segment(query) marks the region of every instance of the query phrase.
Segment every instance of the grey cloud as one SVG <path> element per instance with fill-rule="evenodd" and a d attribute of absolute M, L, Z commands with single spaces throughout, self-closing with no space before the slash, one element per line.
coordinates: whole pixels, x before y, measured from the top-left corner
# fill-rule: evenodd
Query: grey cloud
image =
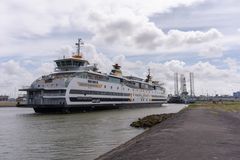
<path fill-rule="evenodd" d="M 95 35 L 93 39 L 97 42 L 105 43 L 106 45 L 111 44 L 118 46 L 125 47 L 129 47 L 133 49 L 140 50 L 152 51 L 156 51 L 160 50 L 164 48 L 171 49 L 181 48 L 185 48 L 189 46 L 200 45 L 204 43 L 212 42 L 224 36 L 216 29 L 212 28 L 205 32 L 199 31 L 190 31 L 170 30 L 169 32 L 165 33 L 153 23 L 148 21 L 147 19 L 143 20 L 126 17 L 119 19 L 111 19 L 98 18 L 102 21 L 97 21 L 95 25 L 98 26 L 95 31 Z"/>
<path fill-rule="evenodd" d="M 240 0 L 209 0 L 204 3 L 199 4 L 186 7 L 187 6 L 183 6 L 176 8 L 172 9 L 171 12 L 167 12 L 154 15 L 150 17 L 151 21 L 154 21 L 157 26 L 161 28 L 165 31 L 171 30 L 173 28 L 180 30 L 197 30 L 204 31 L 210 28 L 218 28 L 222 33 L 227 34 L 236 34 L 236 29 L 240 26 L 240 22 L 237 20 L 239 16 L 240 12 L 239 8 L 240 6 Z"/>
<path fill-rule="evenodd" d="M 135 37 L 134 36 L 134 41 L 137 45 L 138 47 L 145 48 L 152 50 L 153 50 L 160 44 L 156 44 L 155 40 L 159 37 L 158 36 L 157 34 L 153 32 L 149 32 L 145 31 L 146 32 L 143 32 L 139 34 Z"/>

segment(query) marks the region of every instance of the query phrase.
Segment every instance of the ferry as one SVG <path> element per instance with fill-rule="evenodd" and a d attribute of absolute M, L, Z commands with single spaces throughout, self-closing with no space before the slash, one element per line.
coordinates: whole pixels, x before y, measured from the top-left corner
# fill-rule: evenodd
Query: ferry
<path fill-rule="evenodd" d="M 29 107 L 33 108 L 35 112 L 39 113 L 54 112 L 67 112 L 65 113 L 76 111 L 104 109 L 108 109 L 124 107 L 139 107 L 160 106 L 167 101 L 166 92 L 163 83 L 159 83 L 159 81 L 153 81 L 149 70 L 147 77 L 144 79 L 133 76 L 123 76 L 120 64 L 114 64 L 110 74 L 100 72 L 95 64 L 91 66 L 88 61 L 83 58 L 83 54 L 79 51 L 84 44 L 80 38 L 76 44 L 77 51 L 69 58 L 64 57 L 60 59 L 55 60 L 56 66 L 55 70 L 52 74 L 42 76 L 36 80 L 28 87 L 23 87 L 20 91 L 26 92 L 26 103 L 23 107 Z"/>

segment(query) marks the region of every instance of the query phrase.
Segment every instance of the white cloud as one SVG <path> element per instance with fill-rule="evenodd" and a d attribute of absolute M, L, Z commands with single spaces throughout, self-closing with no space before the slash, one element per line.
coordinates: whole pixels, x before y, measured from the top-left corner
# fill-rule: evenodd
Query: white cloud
<path fill-rule="evenodd" d="M 223 61 L 228 65 L 228 67 L 229 69 L 234 72 L 235 71 L 236 73 L 239 69 L 240 71 L 240 66 L 239 68 L 240 64 L 240 61 L 239 63 L 236 59 L 230 58 L 228 56 L 228 58 Z"/>
<path fill-rule="evenodd" d="M 142 2 L 135 0 L 131 1 L 123 0 L 117 3 L 113 0 L 106 1 L 102 0 L 94 1 L 85 1 L 71 0 L 67 1 L 61 0 L 53 0 L 49 2 L 48 0 L 37 0 L 33 1 L 29 0 L 24 0 L 20 2 L 16 0 L 3 0 L 1 3 L 1 10 L 2 16 L 5 20 L 6 27 L 10 27 L 8 31 L 14 33 L 18 35 L 26 36 L 45 35 L 58 28 L 64 28 L 72 26 L 78 29 L 89 28 L 83 25 L 89 25 L 88 19 L 89 14 L 94 11 L 98 11 L 100 15 L 101 14 L 108 16 L 109 15 L 120 15 L 129 16 L 128 13 L 143 16 L 149 16 L 155 13 L 159 13 L 168 11 L 169 9 L 177 7 L 181 5 L 188 6 L 197 2 L 201 2 L 204 0 L 171 0 L 167 1 L 161 0 L 151 0 L 147 2 Z M 14 12 L 9 12 L 10 9 Z M 19 24 L 17 25 L 11 26 L 14 24 Z"/>
<path fill-rule="evenodd" d="M 119 63 L 122 65 L 123 75 L 133 75 L 138 76 L 144 78 L 147 74 L 147 69 L 150 68 L 152 73 L 155 80 L 159 80 L 165 83 L 165 87 L 168 89 L 169 93 L 173 92 L 173 75 L 175 71 L 186 76 L 189 82 L 189 73 L 194 71 L 195 77 L 195 86 L 197 95 L 201 94 L 205 94 L 207 93 L 213 95 L 216 93 L 221 94 L 232 94 L 232 92 L 238 90 L 240 85 L 239 81 L 240 77 L 236 68 L 239 63 L 237 60 L 228 58 L 225 62 L 229 65 L 229 68 L 223 69 L 219 68 L 216 66 L 208 62 L 204 62 L 200 61 L 196 63 L 191 65 L 187 65 L 184 61 L 175 60 L 171 60 L 163 63 L 147 62 L 138 61 L 134 62 L 128 60 L 125 56 L 121 55 L 122 56 L 116 56 L 111 59 L 105 56 L 104 57 L 102 53 L 98 53 L 94 48 L 94 56 L 98 58 L 95 59 L 95 63 L 101 62 L 101 64 L 104 64 L 105 68 L 103 66 L 100 71 L 106 72 L 110 72 L 113 63 Z M 189 89 L 189 84 L 187 84 L 187 85 Z"/>
<path fill-rule="evenodd" d="M 144 78 L 147 73 L 147 69 L 150 68 L 154 79 L 164 83 L 169 93 L 173 93 L 173 76 L 174 72 L 179 72 L 177 73 L 183 74 L 187 77 L 187 81 L 189 81 L 189 72 L 194 72 L 195 76 L 195 86 L 197 95 L 207 93 L 212 95 L 216 93 L 221 94 L 230 94 L 234 91 L 238 89 L 240 85 L 239 81 L 240 77 L 236 68 L 239 63 L 238 61 L 229 58 L 224 62 L 229 65 L 229 69 L 221 69 L 212 64 L 208 62 L 202 62 L 200 61 L 192 65 L 187 65 L 185 62 L 177 60 L 173 60 L 162 63 L 148 62 L 137 61 L 135 62 L 130 61 L 122 55 L 111 58 L 106 57 L 103 53 L 98 53 L 93 46 L 87 44 L 89 53 L 90 54 L 86 55 L 92 63 L 97 63 L 99 67 L 101 72 L 109 73 L 112 68 L 112 63 L 121 63 L 124 76 L 125 75 L 131 75 L 138 76 Z M 15 90 L 13 89 L 18 89 L 25 85 L 30 85 L 33 80 L 44 74 L 47 74 L 53 71 L 54 67 L 53 63 L 44 63 L 30 72 L 30 68 L 19 62 L 11 60 L 0 64 L 1 69 L 0 70 L 3 78 L 0 80 L 1 92 L 0 94 L 5 93 L 10 94 Z"/>
<path fill-rule="evenodd" d="M 221 37 L 221 33 L 215 29 L 211 29 L 206 32 L 195 31 L 187 32 L 176 30 L 171 30 L 166 34 L 152 22 L 149 21 L 149 16 L 158 13 L 170 12 L 171 10 L 180 6 L 188 6 L 204 2 L 204 0 L 170 0 L 166 1 L 162 0 L 139 1 L 135 0 L 131 1 L 124 0 L 117 3 L 113 0 L 105 1 L 101 0 L 97 1 L 81 1 L 73 0 L 67 1 L 54 0 L 50 2 L 46 0 L 35 0 L 37 1 L 25 0 L 20 2 L 16 0 L 9 1 L 5 0 L 1 2 L 0 18 L 5 22 L 0 24 L 0 29 L 0 44 L 2 51 L 0 55 L 13 54 L 48 54 L 49 51 L 57 48 L 61 43 L 58 37 L 50 41 L 48 36 L 57 32 L 63 33 L 72 31 L 79 32 L 86 32 L 94 35 L 92 42 L 98 45 L 104 45 L 103 48 L 110 48 L 122 54 L 139 54 L 156 51 L 161 52 L 168 50 L 168 52 L 187 51 L 189 46 L 213 41 Z M 47 41 L 47 44 L 41 41 Z M 11 10 L 15 12 L 8 12 Z"/>
<path fill-rule="evenodd" d="M 53 63 L 44 63 L 42 64 L 36 69 L 35 74 L 40 76 L 41 75 L 46 75 L 50 73 L 54 72 L 55 66 L 55 64 Z"/>
<path fill-rule="evenodd" d="M 197 95 L 201 94 L 205 94 L 206 96 L 206 93 L 213 95 L 216 93 L 221 94 L 232 94 L 232 92 L 238 90 L 240 85 L 240 83 L 238 80 L 240 76 L 237 72 L 230 69 L 220 69 L 215 66 L 216 65 L 211 64 L 208 62 L 197 62 L 196 64 L 190 65 L 186 65 L 183 61 L 174 60 L 172 61 L 166 62 L 162 64 L 158 64 L 154 63 L 149 64 L 151 68 L 155 69 L 155 76 L 156 78 L 164 80 L 166 86 L 169 91 L 173 92 L 173 72 L 177 72 L 181 74 L 185 74 L 188 82 L 189 80 L 189 72 L 194 72 L 195 76 L 195 91 Z M 189 90 L 189 82 L 187 86 Z"/>
<path fill-rule="evenodd" d="M 82 52 L 87 53 L 83 55 L 85 59 L 88 59 L 91 64 L 97 64 L 99 69 L 102 71 L 109 72 L 110 72 L 111 67 L 112 63 L 112 62 L 107 56 L 102 53 L 97 52 L 97 51 L 94 45 L 87 43 L 85 43 L 84 50 L 84 51 Z"/>
<path fill-rule="evenodd" d="M 99 15 L 95 23 L 96 28 L 94 30 L 95 35 L 93 39 L 93 43 L 100 45 L 105 45 L 106 49 L 110 45 L 118 50 L 119 49 L 122 53 L 130 49 L 131 54 L 138 54 L 144 51 L 144 53 L 148 52 L 149 53 L 156 51 L 164 51 L 166 50 L 174 52 L 178 51 L 183 51 L 188 52 L 190 47 L 194 51 L 198 52 L 200 48 L 205 48 L 206 44 L 215 42 L 223 37 L 223 34 L 216 29 L 212 28 L 205 32 L 197 31 L 187 31 L 171 30 L 165 33 L 152 22 L 149 21 L 147 17 L 140 17 L 132 14 L 132 15 L 125 17 L 120 17 L 110 16 L 106 17 Z M 211 53 L 213 56 L 217 53 L 212 49 L 212 45 L 206 52 Z M 200 53 L 198 54 L 205 55 Z"/>
<path fill-rule="evenodd" d="M 215 43 L 211 44 L 205 44 L 205 47 L 201 48 L 199 54 L 200 56 L 210 58 L 222 57 L 223 55 L 224 48 L 222 46 Z"/>
<path fill-rule="evenodd" d="M 0 63 L 0 70 L 1 74 L 0 85 L 1 91 L 0 89 L 0 94 L 8 94 L 8 95 L 16 97 L 17 96 L 16 91 L 24 86 L 30 86 L 33 81 L 39 77 L 46 74 L 53 72 L 54 66 L 54 64 L 52 63 L 44 63 L 32 71 L 32 69 L 26 66 L 25 67 L 26 63 L 22 63 L 18 61 L 12 60 L 11 60 L 4 62 Z M 27 60 L 30 62 L 31 62 L 31 60 Z"/>
<path fill-rule="evenodd" d="M 13 89 L 9 86 L 14 86 L 18 88 L 22 85 L 30 84 L 32 80 L 43 74 L 51 72 L 54 67 L 51 63 L 40 60 L 39 57 L 43 57 L 47 59 L 54 57 L 59 57 L 71 55 L 73 48 L 67 45 L 74 39 L 82 33 L 89 35 L 88 40 L 91 44 L 86 43 L 84 49 L 86 54 L 86 58 L 93 63 L 98 63 L 100 70 L 107 72 L 111 70 L 113 61 L 122 64 L 122 68 L 126 74 L 137 75 L 143 77 L 146 73 L 148 67 L 152 68 L 155 78 L 164 81 L 170 90 L 173 86 L 172 82 L 173 78 L 173 72 L 177 72 L 186 73 L 190 71 L 195 72 L 197 89 L 200 94 L 202 88 L 209 88 L 209 90 L 216 90 L 220 93 L 230 93 L 231 89 L 239 87 L 239 77 L 237 65 L 240 63 L 236 60 L 228 59 L 224 62 L 228 64 L 229 68 L 225 69 L 220 69 L 208 62 L 199 62 L 190 66 L 183 61 L 175 60 L 171 60 L 164 63 L 156 63 L 136 60 L 136 62 L 128 61 L 126 55 L 166 54 L 170 53 L 181 56 L 180 52 L 185 53 L 194 53 L 200 56 L 210 58 L 214 58 L 223 56 L 226 49 L 225 45 L 232 46 L 240 41 L 236 36 L 230 40 L 217 29 L 211 28 L 205 31 L 182 31 L 172 28 L 167 31 L 160 29 L 154 22 L 149 19 L 150 16 L 173 11 L 176 7 L 190 6 L 206 1 L 202 0 L 151 0 L 147 1 L 131 0 L 124 0 L 117 2 L 113 0 L 84 1 L 74 0 L 65 1 L 61 0 L 21 0 L 2 0 L 0 6 L 0 18 L 2 23 L 0 23 L 0 57 L 18 56 L 27 57 L 24 62 L 20 63 L 20 60 L 7 60 L 1 63 L 0 73 L 3 73 L 3 77 L 0 81 L 0 86 L 6 86 L 8 87 L 1 87 L 1 91 L 7 92 Z M 33 70 L 29 66 L 36 62 L 43 64 Z M 94 45 L 101 49 L 100 52 L 95 49 Z"/>
<path fill-rule="evenodd" d="M 19 63 L 13 60 L 11 60 L 1 63 L 0 64 L 1 79 L 0 80 L 0 87 L 1 89 L 0 94 L 7 94 L 13 96 L 17 96 L 15 93 L 15 91 L 24 85 L 28 85 L 33 79 L 34 78 L 31 72 L 30 72 Z"/>
<path fill-rule="evenodd" d="M 172 45 L 190 44 L 195 44 L 208 42 L 222 37 L 223 35 L 216 29 L 212 28 L 206 32 L 195 31 L 191 31 L 185 32 L 177 30 L 170 30 L 168 33 L 168 38 L 170 42 L 169 44 Z"/>

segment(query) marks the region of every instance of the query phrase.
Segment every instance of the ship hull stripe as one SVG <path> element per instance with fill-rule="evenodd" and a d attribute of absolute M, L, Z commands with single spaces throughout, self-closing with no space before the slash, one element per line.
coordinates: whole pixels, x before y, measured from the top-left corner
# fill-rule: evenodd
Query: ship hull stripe
<path fill-rule="evenodd" d="M 127 98 L 100 98 L 84 97 L 70 97 L 70 101 L 73 102 L 92 102 L 99 103 L 103 101 L 103 102 L 107 102 L 120 101 L 131 101 L 131 99 Z"/>
<path fill-rule="evenodd" d="M 121 104 L 100 104 L 76 105 L 44 105 L 32 106 L 35 111 L 35 112 L 39 113 L 62 112 L 60 113 L 65 112 L 70 113 L 68 112 L 73 112 L 80 111 L 78 112 L 89 110 L 101 110 L 110 109 L 127 108 L 137 108 L 154 107 L 159 107 L 164 103 L 162 102 L 157 102 L 155 103 L 145 103 L 141 104 L 137 103 Z"/>
<path fill-rule="evenodd" d="M 70 90 L 70 94 L 76 94 L 91 95 L 104 95 L 119 96 L 130 96 L 130 93 L 126 93 L 112 92 L 99 91 L 85 90 Z"/>

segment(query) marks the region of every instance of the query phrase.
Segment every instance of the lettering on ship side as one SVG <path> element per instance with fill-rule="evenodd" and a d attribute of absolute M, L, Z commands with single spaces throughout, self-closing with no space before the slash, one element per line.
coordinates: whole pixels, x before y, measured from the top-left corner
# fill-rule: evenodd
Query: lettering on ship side
<path fill-rule="evenodd" d="M 92 84 L 86 83 L 78 82 L 76 83 L 80 86 L 89 87 L 102 88 L 102 84 Z"/>

